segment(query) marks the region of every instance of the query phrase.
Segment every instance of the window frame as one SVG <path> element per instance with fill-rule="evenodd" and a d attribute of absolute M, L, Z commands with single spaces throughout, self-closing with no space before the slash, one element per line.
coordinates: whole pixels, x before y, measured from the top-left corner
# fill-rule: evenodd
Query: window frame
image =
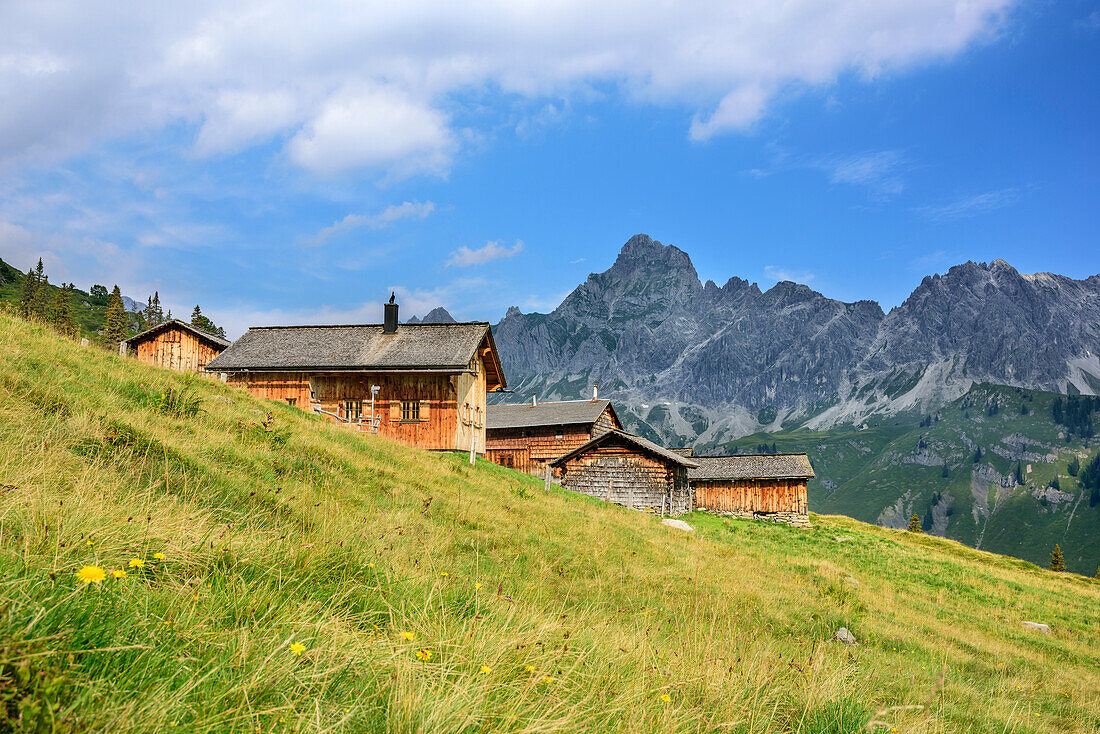
<path fill-rule="evenodd" d="M 401 423 L 418 423 L 422 422 L 420 416 L 420 400 L 401 400 Z"/>
<path fill-rule="evenodd" d="M 343 402 L 344 418 L 347 423 L 356 423 L 360 422 L 362 417 L 363 403 L 362 399 L 345 399 Z M 354 408 L 355 418 L 352 420 L 353 406 Z"/>

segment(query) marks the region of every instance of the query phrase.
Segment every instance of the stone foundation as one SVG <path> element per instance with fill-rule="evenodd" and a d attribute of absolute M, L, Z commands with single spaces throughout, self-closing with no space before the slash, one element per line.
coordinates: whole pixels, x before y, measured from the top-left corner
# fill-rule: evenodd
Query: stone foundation
<path fill-rule="evenodd" d="M 716 515 L 744 519 L 776 522 L 798 527 L 811 528 L 808 514 L 801 514 L 793 512 L 780 512 L 768 513 L 745 511 L 717 511 L 702 507 L 696 508 Z"/>

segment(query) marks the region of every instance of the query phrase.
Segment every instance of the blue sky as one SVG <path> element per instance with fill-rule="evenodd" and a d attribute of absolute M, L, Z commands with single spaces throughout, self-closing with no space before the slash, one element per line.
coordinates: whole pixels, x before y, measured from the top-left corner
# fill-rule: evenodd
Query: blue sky
<path fill-rule="evenodd" d="M 1051 271 L 1084 278 L 1100 270 L 1100 3 L 1078 2 L 797 0 L 778 9 L 762 1 L 728 4 L 608 3 L 594 10 L 585 4 L 409 3 L 399 9 L 325 1 L 306 11 L 274 2 L 234 5 L 37 4 L 0 13 L 0 257 L 24 269 L 43 255 L 52 281 L 117 283 L 136 299 L 156 289 L 177 314 L 197 304 L 235 336 L 250 324 L 376 320 L 388 291 L 398 289 L 406 317 L 443 304 L 458 318 L 498 320 L 509 305 L 547 312 L 591 272 L 609 268 L 624 241 L 639 231 L 688 251 L 703 279 L 746 278 L 768 288 L 780 279 L 797 280 L 840 300 L 876 299 L 886 308 L 901 302 L 924 276 L 964 261 L 1004 258 L 1024 272 Z"/>

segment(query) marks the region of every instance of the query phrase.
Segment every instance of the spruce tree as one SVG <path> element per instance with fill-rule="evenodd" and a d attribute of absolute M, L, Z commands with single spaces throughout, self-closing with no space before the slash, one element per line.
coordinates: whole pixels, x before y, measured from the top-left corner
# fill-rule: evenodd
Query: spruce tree
<path fill-rule="evenodd" d="M 1072 476 L 1077 476 L 1080 469 L 1080 465 L 1079 458 L 1075 455 L 1074 455 L 1067 466 L 1067 472 Z"/>
<path fill-rule="evenodd" d="M 123 304 L 119 287 L 115 285 L 110 295 L 106 315 L 106 327 L 104 335 L 108 346 L 116 350 L 119 343 L 129 334 L 128 321 Z"/>
<path fill-rule="evenodd" d="M 159 292 L 155 291 L 153 295 L 148 298 L 146 307 L 143 311 L 143 320 L 146 328 L 151 328 L 165 322 L 164 314 L 160 303 Z"/>
<path fill-rule="evenodd" d="M 207 332 L 224 338 L 225 334 L 224 329 L 215 325 L 213 321 L 201 313 L 200 307 L 196 305 L 192 313 L 190 325 Z"/>
<path fill-rule="evenodd" d="M 923 532 L 921 521 L 918 515 L 914 513 L 911 518 L 908 527 L 909 532 L 919 533 Z"/>
<path fill-rule="evenodd" d="M 48 279 L 48 275 L 43 274 L 37 285 L 34 300 L 32 307 L 32 316 L 44 322 L 49 322 L 51 315 L 52 301 Z"/>
<path fill-rule="evenodd" d="M 945 460 L 942 468 L 941 475 L 944 479 L 945 478 L 949 477 L 949 469 L 947 464 Z"/>
<path fill-rule="evenodd" d="M 19 304 L 19 313 L 23 318 L 28 319 L 32 316 L 35 298 L 37 292 L 38 278 L 34 269 L 30 269 L 27 273 L 24 279 Z M 43 264 L 39 259 L 39 268 Z"/>
<path fill-rule="evenodd" d="M 1056 544 L 1050 555 L 1050 570 L 1057 572 L 1062 572 L 1066 571 L 1066 568 L 1062 551 L 1061 550 L 1059 544 Z"/>
<path fill-rule="evenodd" d="M 72 298 L 74 288 L 72 284 L 62 284 L 55 295 L 51 316 L 51 322 L 60 333 L 71 338 L 77 335 L 77 327 L 73 313 Z"/>

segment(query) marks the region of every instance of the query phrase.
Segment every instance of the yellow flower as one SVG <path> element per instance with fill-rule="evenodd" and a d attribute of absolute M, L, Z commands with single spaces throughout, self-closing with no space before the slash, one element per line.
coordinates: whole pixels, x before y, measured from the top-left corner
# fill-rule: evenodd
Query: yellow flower
<path fill-rule="evenodd" d="M 114 579 L 122 579 L 127 575 L 125 571 L 121 569 L 116 569 L 111 572 Z"/>
<path fill-rule="evenodd" d="M 128 566 L 131 568 L 144 568 L 144 560 L 139 558 L 134 558 L 129 561 Z"/>
<path fill-rule="evenodd" d="M 445 571 L 444 571 L 439 575 L 442 577 L 447 577 L 449 576 L 449 572 Z"/>
<path fill-rule="evenodd" d="M 411 641 L 415 639 L 415 633 L 411 631 L 401 631 L 401 637 L 407 641 Z"/>
<path fill-rule="evenodd" d="M 416 657 L 420 660 L 425 661 L 429 660 L 432 656 L 432 652 L 427 649 L 421 649 L 416 652 Z"/>
<path fill-rule="evenodd" d="M 367 566 L 372 569 L 376 566 L 375 565 L 374 563 L 368 563 Z"/>
<path fill-rule="evenodd" d="M 159 560 L 165 560 L 166 557 L 164 553 L 160 552 L 158 552 L 153 555 L 154 559 Z"/>
<path fill-rule="evenodd" d="M 484 665 L 483 664 L 480 668 L 481 673 L 486 674 L 491 673 L 493 669 L 491 667 Z"/>
<path fill-rule="evenodd" d="M 289 650 L 295 655 L 301 655 L 306 649 L 305 645 L 296 641 L 295 643 L 291 644 Z"/>
<path fill-rule="evenodd" d="M 97 566 L 85 566 L 76 573 L 77 579 L 86 584 L 95 583 L 99 583 L 106 579 L 106 574 L 104 570 Z"/>
<path fill-rule="evenodd" d="M 541 683 L 546 684 L 553 682 L 554 678 L 550 676 L 543 676 L 541 679 Z"/>
<path fill-rule="evenodd" d="M 662 694 L 660 698 L 661 701 L 666 703 L 671 701 L 670 695 L 666 694 Z"/>
<path fill-rule="evenodd" d="M 484 585 L 480 582 L 476 582 L 478 583 L 475 583 L 475 590 L 479 590 Z"/>
<path fill-rule="evenodd" d="M 525 665 L 524 668 L 525 672 L 529 673 L 533 673 L 535 670 L 534 666 L 530 665 Z"/>

